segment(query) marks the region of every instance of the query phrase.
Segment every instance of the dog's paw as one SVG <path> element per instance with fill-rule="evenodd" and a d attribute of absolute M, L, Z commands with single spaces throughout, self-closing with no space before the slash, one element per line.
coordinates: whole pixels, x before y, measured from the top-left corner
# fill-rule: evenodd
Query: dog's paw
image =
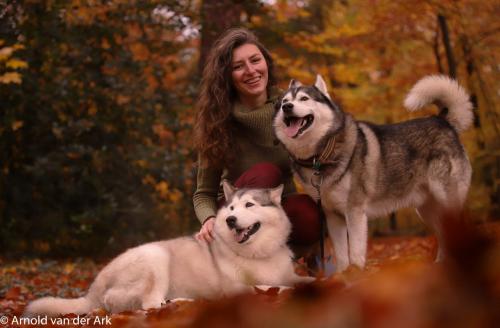
<path fill-rule="evenodd" d="M 145 310 L 160 308 L 166 303 L 165 299 L 162 297 L 157 297 L 155 298 L 151 297 L 143 300 L 142 305 L 142 309 Z"/>
<path fill-rule="evenodd" d="M 351 264 L 356 266 L 362 269 L 364 268 L 366 263 L 366 259 L 365 256 L 358 255 L 360 256 L 352 256 L 351 259 Z"/>
<path fill-rule="evenodd" d="M 316 279 L 315 277 L 305 276 L 299 276 L 295 278 L 294 285 L 299 284 L 308 284 L 313 282 L 317 280 Z"/>
<path fill-rule="evenodd" d="M 192 298 L 176 298 L 174 299 L 168 300 L 167 303 L 171 303 L 184 302 L 193 302 L 196 300 Z"/>
<path fill-rule="evenodd" d="M 336 260 L 336 272 L 339 273 L 345 271 L 349 266 L 349 261 Z"/>

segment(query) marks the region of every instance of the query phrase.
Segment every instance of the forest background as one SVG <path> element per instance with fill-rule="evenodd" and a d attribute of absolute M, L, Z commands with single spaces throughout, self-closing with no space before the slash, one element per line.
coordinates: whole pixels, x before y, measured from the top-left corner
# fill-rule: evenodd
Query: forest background
<path fill-rule="evenodd" d="M 0 249 L 3 256 L 34 255 L 60 256 L 81 255 L 108 256 L 138 243 L 190 233 L 200 227 L 193 211 L 191 199 L 195 184 L 196 158 L 192 145 L 194 108 L 204 59 L 213 39 L 230 26 L 244 26 L 253 30 L 270 50 L 276 63 L 279 85 L 285 89 L 291 77 L 310 84 L 317 73 L 322 74 L 336 99 L 357 118 L 380 123 L 391 123 L 424 115 L 407 113 L 402 105 L 405 94 L 418 79 L 428 74 L 440 73 L 452 76 L 468 89 L 475 105 L 473 127 L 461 136 L 475 170 L 466 208 L 474 220 L 483 221 L 500 217 L 500 127 L 499 110 L 500 2 L 476 0 L 306 0 L 298 1 L 176 0 L 158 1 L 108 0 L 30 1 L 0 0 Z M 371 226 L 374 233 L 422 233 L 424 228 L 410 211 L 399 211 L 396 220 L 388 218 Z"/>

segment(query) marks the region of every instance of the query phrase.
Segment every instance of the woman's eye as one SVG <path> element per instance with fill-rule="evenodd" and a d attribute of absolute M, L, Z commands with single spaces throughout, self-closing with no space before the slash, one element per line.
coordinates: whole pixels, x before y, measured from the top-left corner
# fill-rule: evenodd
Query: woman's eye
<path fill-rule="evenodd" d="M 252 58 L 252 63 L 256 63 L 260 62 L 261 58 L 254 58 L 253 60 Z"/>
<path fill-rule="evenodd" d="M 305 96 L 304 96 L 300 98 L 301 101 L 305 101 L 309 100 L 309 98 Z"/>
<path fill-rule="evenodd" d="M 247 202 L 245 205 L 245 207 L 248 207 L 246 208 L 254 206 L 254 204 L 250 202 Z"/>
<path fill-rule="evenodd" d="M 238 70 L 242 68 L 242 65 L 236 65 L 238 66 L 233 66 L 233 70 Z"/>

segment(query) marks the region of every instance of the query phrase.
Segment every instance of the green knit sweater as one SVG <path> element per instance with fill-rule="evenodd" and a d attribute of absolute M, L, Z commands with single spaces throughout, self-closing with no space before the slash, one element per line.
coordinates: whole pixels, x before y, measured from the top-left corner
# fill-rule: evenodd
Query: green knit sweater
<path fill-rule="evenodd" d="M 239 104 L 234 105 L 233 114 L 239 133 L 234 137 L 241 153 L 235 157 L 235 162 L 229 167 L 204 167 L 198 159 L 197 187 L 193 197 L 194 208 L 198 219 L 203 223 L 209 216 L 215 216 L 217 209 L 217 200 L 223 196 L 221 181 L 227 179 L 234 184 L 240 175 L 254 165 L 260 162 L 270 162 L 275 164 L 282 170 L 285 187 L 284 195 L 293 193 L 295 189 L 290 168 L 289 157 L 283 146 L 277 143 L 273 131 L 272 122 L 276 97 L 272 97 L 265 104 L 258 108 L 250 110 Z"/>

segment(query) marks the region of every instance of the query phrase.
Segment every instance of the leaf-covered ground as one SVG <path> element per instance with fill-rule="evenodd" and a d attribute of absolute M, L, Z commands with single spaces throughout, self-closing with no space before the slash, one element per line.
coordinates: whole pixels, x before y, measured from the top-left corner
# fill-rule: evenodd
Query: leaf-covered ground
<path fill-rule="evenodd" d="M 119 327 L 344 327 L 495 327 L 500 321 L 500 221 L 481 225 L 477 229 L 461 224 L 448 228 L 448 241 L 450 260 L 440 264 L 434 264 L 433 259 L 436 249 L 436 243 L 434 237 L 398 237 L 370 239 L 367 268 L 363 270 L 352 268 L 345 272 L 316 282 L 279 293 L 277 289 L 257 290 L 255 295 L 242 295 L 234 298 L 211 301 L 198 300 L 169 303 L 161 309 L 111 315 L 100 309 L 85 316 L 68 315 L 53 322 L 41 322 L 39 326 L 48 327 L 75 326 Z M 20 317 L 27 302 L 39 297 L 50 295 L 64 297 L 75 297 L 83 295 L 103 263 L 97 264 L 88 259 L 79 259 L 72 261 L 22 260 L 13 262 L 0 259 L 0 317 L 7 317 L 9 323 L 0 327 L 37 326 L 19 324 L 14 320 Z"/>

